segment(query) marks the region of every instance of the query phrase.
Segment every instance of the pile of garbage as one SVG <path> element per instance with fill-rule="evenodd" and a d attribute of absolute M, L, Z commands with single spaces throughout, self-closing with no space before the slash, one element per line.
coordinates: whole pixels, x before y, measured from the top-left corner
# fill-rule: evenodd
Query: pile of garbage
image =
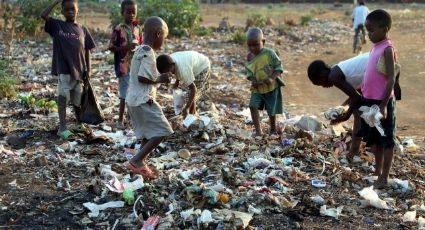
<path fill-rule="evenodd" d="M 351 129 L 343 126 L 336 129 L 321 122 L 324 118 L 305 115 L 278 117 L 280 135 L 253 137 L 252 121 L 246 105 L 249 90 L 241 72 L 244 53 L 236 44 L 214 42 L 224 40 L 225 34 L 211 39 L 171 41 L 165 52 L 187 49 L 195 49 L 206 52 L 213 62 L 212 92 L 210 100 L 200 103 L 200 113 L 183 118 L 175 113 L 172 89 L 161 86 L 158 99 L 175 132 L 152 153 L 148 162 L 156 168 L 160 178 L 150 182 L 137 175 L 131 175 L 124 165 L 142 146 L 128 125 L 126 130 L 117 130 L 113 124 L 116 120 L 119 100 L 117 96 L 118 82 L 114 75 L 113 68 L 107 61 L 111 54 L 106 50 L 107 40 L 99 41 L 97 51 L 93 53 L 93 85 L 107 122 L 96 126 L 87 125 L 76 131 L 75 140 L 65 141 L 56 138 L 57 113 L 54 109 L 55 78 L 49 75 L 51 46 L 25 41 L 15 48 L 14 61 L 20 64 L 23 82 L 20 97 L 14 101 L 1 101 L 0 106 L 0 173 L 3 183 L 0 199 L 0 221 L 9 225 L 34 226 L 59 226 L 71 228 L 148 229 L 264 229 L 279 228 L 294 229 L 309 226 L 348 227 L 352 223 L 368 227 L 408 226 L 412 228 L 424 228 L 425 208 L 424 203 L 425 177 L 422 160 L 412 156 L 423 149 L 407 137 L 400 141 L 391 176 L 390 186 L 382 190 L 373 189 L 374 156 L 362 145 L 360 156 L 355 156 L 353 164 L 348 162 L 345 156 L 351 141 Z M 268 129 L 268 117 L 264 113 L 260 120 L 264 130 Z M 307 38 L 308 29 L 293 30 L 301 38 Z M 338 32 L 341 26 L 326 22 Z M 310 26 L 320 29 L 314 20 Z M 226 84 L 233 80 L 241 84 Z M 68 119 L 73 119 L 69 110 Z"/>

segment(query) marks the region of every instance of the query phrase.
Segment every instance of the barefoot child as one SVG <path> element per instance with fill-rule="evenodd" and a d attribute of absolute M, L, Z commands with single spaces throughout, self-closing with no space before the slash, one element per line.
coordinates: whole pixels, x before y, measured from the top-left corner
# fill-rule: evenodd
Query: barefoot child
<path fill-rule="evenodd" d="M 256 28 L 250 28 L 247 33 L 247 43 L 250 55 L 248 55 L 249 59 L 246 65 L 247 73 L 247 78 L 251 83 L 251 96 L 249 105 L 250 107 L 252 119 L 254 124 L 257 136 L 261 136 L 262 132 L 259 119 L 259 110 L 266 109 L 269 117 L 270 129 L 270 134 L 274 134 L 277 132 L 276 125 L 276 114 L 282 114 L 283 110 L 281 88 L 284 85 L 281 76 L 283 69 L 280 59 L 272 49 L 264 47 L 264 41 L 262 29 Z"/>
<path fill-rule="evenodd" d="M 361 139 L 356 136 L 359 129 L 361 120 L 359 112 L 357 108 L 361 100 L 361 96 L 359 92 L 362 84 L 366 67 L 369 57 L 369 53 L 366 53 L 341 62 L 331 68 L 321 60 L 316 60 L 311 63 L 308 68 L 308 77 L 314 85 L 318 85 L 327 88 L 335 86 L 349 96 L 346 102 L 349 104 L 349 109 L 343 114 L 332 121 L 331 124 L 336 124 L 342 122 L 347 121 L 352 114 L 354 114 L 354 120 L 352 142 L 347 158 L 350 160 L 356 155 L 358 155 Z"/>
<path fill-rule="evenodd" d="M 95 44 L 87 28 L 76 22 L 76 18 L 79 10 L 77 0 L 56 0 L 53 4 L 42 11 L 41 16 L 45 21 L 45 30 L 53 39 L 52 75 L 58 75 L 58 102 L 59 124 L 59 129 L 57 134 L 61 137 L 65 139 L 72 135 L 71 131 L 67 129 L 66 120 L 66 107 L 68 103 L 73 104 L 77 125 L 79 122 L 82 87 L 82 80 L 89 77 L 90 73 L 90 50 L 94 48 Z M 62 7 L 61 11 L 65 18 L 65 21 L 49 17 L 51 10 L 61 2 Z"/>
<path fill-rule="evenodd" d="M 141 31 L 137 24 L 136 18 L 137 16 L 137 3 L 133 0 L 124 0 L 121 4 L 121 13 L 125 23 L 121 23 L 114 28 L 110 41 L 109 48 L 114 54 L 114 64 L 115 72 L 119 82 L 119 96 L 120 100 L 119 109 L 119 118 L 117 124 L 117 128 L 124 128 L 123 118 L 125 107 L 125 99 L 129 84 L 129 65 L 136 46 L 142 43 Z"/>
<path fill-rule="evenodd" d="M 144 33 L 143 44 L 137 47 L 132 59 L 130 67 L 130 76 L 129 87 L 126 99 L 128 110 L 136 137 L 143 140 L 143 146 L 127 164 L 127 168 L 134 173 L 143 175 L 146 179 L 155 179 L 156 176 L 148 166 L 146 160 L 152 150 L 158 146 L 165 138 L 173 133 L 173 130 L 165 117 L 159 104 L 155 101 L 157 84 L 162 83 L 169 83 L 172 76 L 170 73 L 159 75 L 156 66 L 156 62 L 155 51 L 161 48 L 168 33 L 168 28 L 166 23 L 159 17 L 148 17 L 144 23 Z"/>
<path fill-rule="evenodd" d="M 366 69 L 362 90 L 363 98 L 362 105 L 366 106 L 379 105 L 380 111 L 384 117 L 381 121 L 385 136 L 381 136 L 376 128 L 369 127 L 366 122 L 362 120 L 361 127 L 359 134 L 367 144 L 367 146 L 371 146 L 375 157 L 375 175 L 379 177 L 373 186 L 377 189 L 382 188 L 386 186 L 388 182 L 389 174 L 393 158 L 395 142 L 395 123 L 396 119 L 395 112 L 394 86 L 395 82 L 395 59 L 396 55 L 394 47 L 388 35 L 392 22 L 391 17 L 385 10 L 376 10 L 368 14 L 365 25 L 368 32 L 368 37 L 374 45 L 370 53 L 369 60 Z M 378 63 L 380 58 L 383 58 L 385 62 L 385 75 L 382 71 L 378 71 Z"/>
<path fill-rule="evenodd" d="M 180 82 L 189 89 L 186 100 L 185 99 L 186 104 L 181 113 L 185 118 L 187 114 L 196 114 L 196 103 L 205 96 L 205 94 L 209 88 L 210 64 L 208 57 L 195 51 L 182 51 L 180 52 L 176 52 L 170 55 L 160 55 L 157 59 L 157 67 L 159 72 L 162 73 L 170 72 L 175 75 L 176 79 L 175 88 L 177 88 Z"/>

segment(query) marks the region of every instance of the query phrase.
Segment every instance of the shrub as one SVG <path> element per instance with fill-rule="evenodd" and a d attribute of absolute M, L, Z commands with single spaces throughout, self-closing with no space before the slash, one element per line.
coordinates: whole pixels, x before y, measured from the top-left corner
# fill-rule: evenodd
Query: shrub
<path fill-rule="evenodd" d="M 246 29 L 247 29 L 254 26 L 262 28 L 262 27 L 266 26 L 267 20 L 267 18 L 263 15 L 259 13 L 254 13 L 256 14 L 250 14 L 247 19 L 246 25 Z"/>
<path fill-rule="evenodd" d="M 205 27 L 199 27 L 193 30 L 195 31 L 193 33 L 197 36 L 206 36 L 211 35 L 213 31 L 212 30 L 212 29 Z"/>
<path fill-rule="evenodd" d="M 307 16 L 301 16 L 300 21 L 300 25 L 303 26 L 308 26 L 310 22 L 312 19 L 313 18 L 309 15 L 305 15 Z"/>
<path fill-rule="evenodd" d="M 13 71 L 12 72 L 11 65 L 11 61 L 3 59 L 0 59 L 0 99 L 7 98 L 12 98 L 16 96 L 16 82 Z"/>
<path fill-rule="evenodd" d="M 244 31 L 240 29 L 236 30 L 232 35 L 232 39 L 231 39 L 232 41 L 240 44 L 244 44 L 246 41 L 246 35 Z"/>
<path fill-rule="evenodd" d="M 158 16 L 162 18 L 167 24 L 169 29 L 170 35 L 179 36 L 188 35 L 192 33 L 194 29 L 198 26 L 201 19 L 200 14 L 200 10 L 198 1 L 194 0 L 164 0 L 160 1 L 154 0 L 138 0 L 138 17 L 141 24 L 147 17 L 154 16 Z M 111 22 L 111 25 L 114 26 L 123 21 L 122 18 L 119 4 L 115 4 L 108 8 L 109 10 Z"/>

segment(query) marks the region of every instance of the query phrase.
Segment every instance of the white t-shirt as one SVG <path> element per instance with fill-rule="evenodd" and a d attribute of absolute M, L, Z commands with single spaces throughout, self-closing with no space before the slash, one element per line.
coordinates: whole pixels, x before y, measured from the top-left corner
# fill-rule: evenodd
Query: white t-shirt
<path fill-rule="evenodd" d="M 188 86 L 192 84 L 195 80 L 195 76 L 199 75 L 203 71 L 208 68 L 210 68 L 210 62 L 208 58 L 204 55 L 195 51 L 179 51 L 181 52 L 176 52 L 170 55 L 173 60 L 176 64 L 176 79 L 182 82 L 183 86 Z"/>
<path fill-rule="evenodd" d="M 355 7 L 354 11 L 353 9 L 352 18 L 354 19 L 353 24 L 353 29 L 356 29 L 360 24 L 364 25 L 366 20 L 367 15 L 369 14 L 369 10 L 366 6 L 362 5 L 358 5 L 360 6 Z"/>
<path fill-rule="evenodd" d="M 150 80 L 154 81 L 158 78 L 159 74 L 156 65 L 156 57 L 154 50 L 150 47 L 146 45 L 141 45 L 137 47 L 131 62 L 130 71 L 130 75 L 129 86 L 126 98 L 126 103 L 130 106 L 138 106 L 149 101 L 151 99 L 155 99 L 156 93 L 157 84 L 144 84 L 138 81 L 138 76 L 142 76 Z"/>
<path fill-rule="evenodd" d="M 348 59 L 337 64 L 337 65 L 341 70 L 344 74 L 346 78 L 346 80 L 352 87 L 356 89 L 360 89 L 363 81 L 364 75 L 369 57 L 369 53 L 364 53 L 352 58 Z"/>

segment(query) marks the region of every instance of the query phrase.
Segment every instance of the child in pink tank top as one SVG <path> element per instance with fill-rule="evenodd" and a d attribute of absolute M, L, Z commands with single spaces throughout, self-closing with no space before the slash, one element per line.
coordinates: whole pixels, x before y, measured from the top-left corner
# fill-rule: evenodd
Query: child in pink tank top
<path fill-rule="evenodd" d="M 367 145 L 372 147 L 372 151 L 375 156 L 375 174 L 378 178 L 373 187 L 377 189 L 385 187 L 388 183 L 389 172 L 392 164 L 394 152 L 395 140 L 395 101 L 393 96 L 393 92 L 395 81 L 395 52 L 391 41 L 388 37 L 388 33 L 391 27 L 391 17 L 385 10 L 375 10 L 368 15 L 365 24 L 369 38 L 374 45 L 370 54 L 367 66 L 362 87 L 363 98 L 362 105 L 367 106 L 378 105 L 384 117 L 381 123 L 384 130 L 385 136 L 381 136 L 375 127 L 370 127 L 363 119 L 360 131 L 356 134 L 364 139 Z M 385 61 L 385 69 L 386 74 L 379 72 L 377 67 L 378 61 L 382 57 Z"/>

